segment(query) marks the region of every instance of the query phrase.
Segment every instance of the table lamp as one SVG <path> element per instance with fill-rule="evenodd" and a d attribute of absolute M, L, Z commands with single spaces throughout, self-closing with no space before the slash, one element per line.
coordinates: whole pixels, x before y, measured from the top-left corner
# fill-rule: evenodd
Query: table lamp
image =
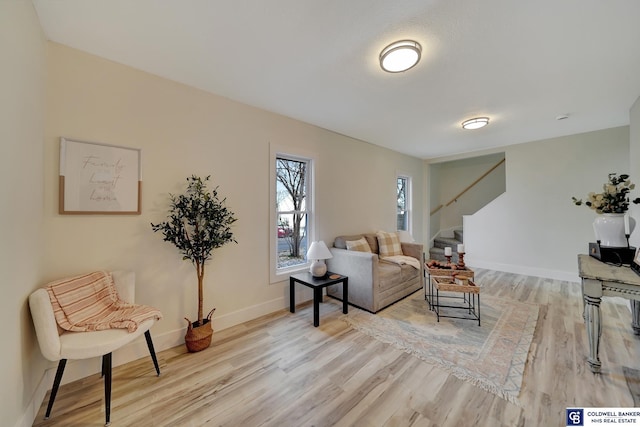
<path fill-rule="evenodd" d="M 332 258 L 332 255 L 326 245 L 323 241 L 313 241 L 310 246 L 307 253 L 307 260 L 313 260 L 313 261 L 310 267 L 310 273 L 315 277 L 322 277 L 326 274 L 327 270 L 326 265 L 324 261 L 326 259 Z"/>

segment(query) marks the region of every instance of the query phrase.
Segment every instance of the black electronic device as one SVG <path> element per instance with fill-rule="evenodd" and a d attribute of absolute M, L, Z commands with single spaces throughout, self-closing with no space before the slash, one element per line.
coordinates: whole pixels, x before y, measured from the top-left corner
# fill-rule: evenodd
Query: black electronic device
<path fill-rule="evenodd" d="M 636 254 L 634 259 L 633 260 L 630 264 L 631 270 L 635 272 L 636 274 L 640 275 L 640 251 L 636 251 Z"/>
<path fill-rule="evenodd" d="M 589 255 L 603 262 L 619 265 L 631 265 L 634 260 L 636 252 L 636 248 L 631 246 L 625 247 L 615 247 L 601 246 L 598 241 L 595 243 L 589 243 Z"/>

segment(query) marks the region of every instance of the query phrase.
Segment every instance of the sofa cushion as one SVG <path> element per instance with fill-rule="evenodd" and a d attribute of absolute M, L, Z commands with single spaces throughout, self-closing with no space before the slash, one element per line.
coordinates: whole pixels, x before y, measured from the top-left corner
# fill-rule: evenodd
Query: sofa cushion
<path fill-rule="evenodd" d="M 363 238 L 363 235 L 352 235 L 350 236 L 339 236 L 335 238 L 333 245 L 336 248 L 343 249 L 347 249 L 347 246 L 346 241 L 355 241 L 360 239 Z"/>
<path fill-rule="evenodd" d="M 379 276 L 378 287 L 378 291 L 384 291 L 388 289 L 392 288 L 400 284 L 403 281 L 401 267 L 396 264 L 384 262 L 378 262 L 378 272 Z"/>
<path fill-rule="evenodd" d="M 394 256 L 399 255 L 403 255 L 401 245 L 397 233 L 390 233 L 382 231 L 379 231 L 376 233 L 378 242 L 379 249 L 379 253 L 381 257 Z"/>
<path fill-rule="evenodd" d="M 368 243 L 373 253 L 379 254 L 379 247 L 377 237 L 375 233 L 365 233 L 364 236 Z"/>
<path fill-rule="evenodd" d="M 406 282 L 416 278 L 419 278 L 421 274 L 420 270 L 415 269 L 414 267 L 407 264 L 405 264 L 400 267 L 401 269 L 402 282 Z"/>
<path fill-rule="evenodd" d="M 366 252 L 371 253 L 371 249 L 367 241 L 364 237 L 360 238 L 360 239 L 352 241 L 346 241 L 347 250 Z"/>
<path fill-rule="evenodd" d="M 377 238 L 375 233 L 365 233 L 367 234 L 351 235 L 339 236 L 335 238 L 333 245 L 336 248 L 343 249 L 347 249 L 346 241 L 354 241 L 364 237 L 369 245 L 372 253 L 378 253 L 378 245 Z"/>

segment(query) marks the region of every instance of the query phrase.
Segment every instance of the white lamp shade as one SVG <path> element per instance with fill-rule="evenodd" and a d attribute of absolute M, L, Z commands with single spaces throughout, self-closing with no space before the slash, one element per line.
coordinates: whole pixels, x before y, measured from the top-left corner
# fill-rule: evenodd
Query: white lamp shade
<path fill-rule="evenodd" d="M 326 245 L 323 241 L 313 241 L 310 246 L 307 253 L 307 260 L 322 260 L 332 258 L 332 255 Z"/>

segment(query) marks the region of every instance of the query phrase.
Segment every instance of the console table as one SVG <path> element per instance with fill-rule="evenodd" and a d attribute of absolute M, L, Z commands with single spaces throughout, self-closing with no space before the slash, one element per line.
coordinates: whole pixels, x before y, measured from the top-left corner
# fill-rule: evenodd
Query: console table
<path fill-rule="evenodd" d="M 633 272 L 629 267 L 608 265 L 586 254 L 579 254 L 578 258 L 579 274 L 582 280 L 582 291 L 584 303 L 584 310 L 583 317 L 585 321 L 589 348 L 588 364 L 593 373 L 599 373 L 601 369 L 601 363 L 598 355 L 601 332 L 601 317 L 600 304 L 602 296 L 615 296 L 630 299 L 632 318 L 632 327 L 635 334 L 640 336 L 640 276 Z"/>

